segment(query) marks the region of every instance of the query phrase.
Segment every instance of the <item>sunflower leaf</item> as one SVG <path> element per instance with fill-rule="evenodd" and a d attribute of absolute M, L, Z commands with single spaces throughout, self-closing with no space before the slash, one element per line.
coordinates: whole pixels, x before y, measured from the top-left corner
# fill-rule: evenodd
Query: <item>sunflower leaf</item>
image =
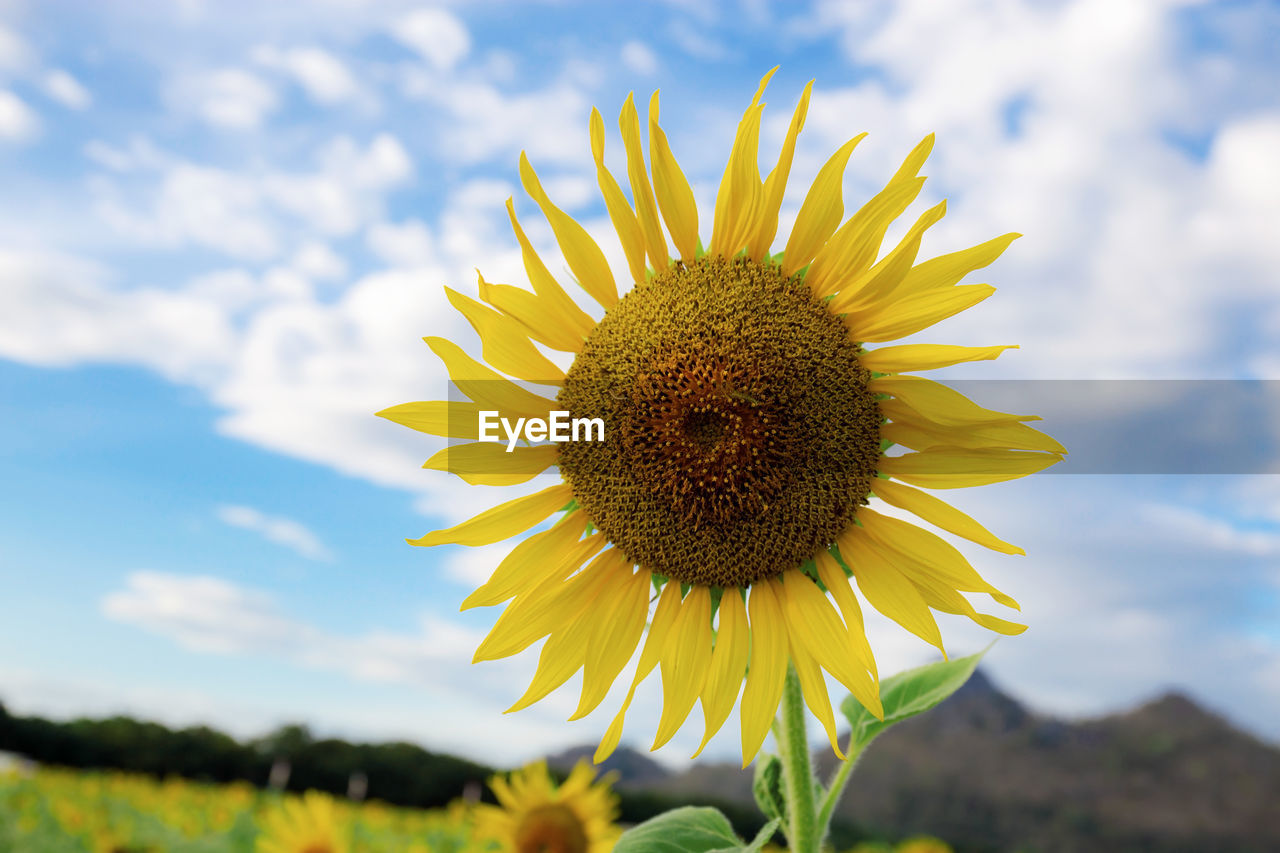
<path fill-rule="evenodd" d="M 881 696 L 884 712 L 883 720 L 878 719 L 851 696 L 846 697 L 841 706 L 841 711 L 850 722 L 856 748 L 861 748 L 890 726 L 931 709 L 949 697 L 969 679 L 987 650 L 969 656 L 930 664 L 906 671 L 885 679 L 881 684 Z"/>
<path fill-rule="evenodd" d="M 782 775 L 782 763 L 772 754 L 766 754 L 755 762 L 753 785 L 753 796 L 758 806 L 766 817 L 779 820 L 788 820 L 786 801 Z"/>
<path fill-rule="evenodd" d="M 779 820 L 775 818 L 765 825 L 761 829 L 750 843 L 744 846 L 739 846 L 720 848 L 707 853 L 759 853 L 763 848 L 773 837 L 781 825 Z"/>
<path fill-rule="evenodd" d="M 752 849 L 744 847 L 744 842 L 735 835 L 729 820 L 715 808 L 686 806 L 663 813 L 642 823 L 623 833 L 614 848 L 614 853 L 710 853 L 714 851 Z"/>

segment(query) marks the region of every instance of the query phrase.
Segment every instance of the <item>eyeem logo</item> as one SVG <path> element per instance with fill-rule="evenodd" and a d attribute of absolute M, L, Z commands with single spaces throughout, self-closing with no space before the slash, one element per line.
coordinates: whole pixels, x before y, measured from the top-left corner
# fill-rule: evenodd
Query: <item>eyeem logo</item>
<path fill-rule="evenodd" d="M 604 441 L 604 421 L 600 418 L 570 418 L 569 412 L 560 410 L 549 411 L 549 419 L 535 418 L 518 418 L 513 422 L 507 418 L 501 417 L 499 411 L 486 411 L 478 412 L 478 440 L 482 442 L 498 442 L 503 439 L 493 432 L 500 427 L 505 432 L 507 444 L 506 452 L 513 452 L 519 440 L 523 438 L 531 442 L 549 440 L 553 442 L 580 441 Z"/>

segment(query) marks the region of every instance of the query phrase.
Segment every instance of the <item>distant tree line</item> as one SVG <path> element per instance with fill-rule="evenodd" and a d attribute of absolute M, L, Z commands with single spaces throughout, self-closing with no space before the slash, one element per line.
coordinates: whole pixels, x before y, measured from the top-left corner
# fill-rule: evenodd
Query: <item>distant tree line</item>
<path fill-rule="evenodd" d="M 274 766 L 288 761 L 287 791 L 315 789 L 346 796 L 352 774 L 362 774 L 367 782 L 366 797 L 393 804 L 421 808 L 440 807 L 463 795 L 468 786 L 492 799 L 484 783 L 495 772 L 492 768 L 449 755 L 432 752 L 410 743 L 354 744 L 336 738 L 316 739 L 304 725 L 287 725 L 266 736 L 243 743 L 206 725 L 179 729 L 119 716 L 99 720 L 81 719 L 64 722 L 10 715 L 0 702 L 0 748 L 42 763 L 81 769 L 129 771 L 158 777 L 179 776 L 192 780 L 221 783 L 241 781 L 266 788 Z M 637 824 L 666 810 L 689 803 L 651 792 L 619 791 L 621 821 Z M 707 801 L 723 810 L 739 833 L 751 838 L 765 822 L 762 816 L 746 806 Z"/>

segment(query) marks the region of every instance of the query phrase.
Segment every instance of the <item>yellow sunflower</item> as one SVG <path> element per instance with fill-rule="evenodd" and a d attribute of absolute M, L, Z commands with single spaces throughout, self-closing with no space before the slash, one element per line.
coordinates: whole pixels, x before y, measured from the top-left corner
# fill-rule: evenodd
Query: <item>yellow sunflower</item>
<path fill-rule="evenodd" d="M 337 813 L 336 804 L 332 796 L 310 789 L 301 797 L 287 797 L 264 817 L 261 823 L 261 831 L 256 843 L 257 853 L 348 853 L 347 829 Z"/>
<path fill-rule="evenodd" d="M 918 332 L 988 297 L 992 286 L 958 282 L 996 259 L 1018 234 L 917 263 L 922 236 L 944 213 L 945 201 L 924 212 L 895 246 L 880 252 L 887 228 L 918 196 L 932 135 L 917 145 L 881 191 L 845 220 L 841 190 L 845 165 L 863 133 L 844 144 L 818 172 L 782 251 L 771 255 L 784 190 L 813 85 L 804 88 L 774 169 L 761 181 L 756 157 L 767 74 L 741 120 L 716 199 L 709 245 L 703 249 L 694 195 L 658 123 L 658 94 L 649 101 L 647 167 L 637 111 L 629 96 L 619 118 L 632 202 L 604 165 L 604 125 L 593 109 L 589 132 L 599 186 L 628 264 L 628 291 L 623 296 L 597 242 L 548 198 L 526 157 L 520 159 L 521 182 L 548 221 L 573 278 L 605 311 L 597 323 L 570 298 L 532 247 L 509 199 L 506 206 L 533 290 L 479 280 L 480 302 L 449 289 L 447 297 L 477 331 L 489 369 L 443 338 L 426 339 L 468 402 L 418 402 L 393 407 L 378 414 L 417 430 L 471 442 L 448 446 L 425 464 L 478 485 L 516 485 L 555 465 L 564 482 L 502 504 L 462 524 L 410 541 L 417 545 L 485 545 L 521 534 L 558 513 L 554 525 L 519 542 L 463 607 L 507 605 L 474 657 L 477 662 L 514 655 L 546 637 L 531 687 L 509 710 L 523 708 L 583 671 L 578 718 L 597 708 L 647 633 L 631 685 L 595 756 L 599 762 L 617 746 L 636 687 L 656 668 L 661 672 L 663 708 L 653 749 L 670 739 L 700 700 L 707 743 L 739 702 L 744 765 L 756 755 L 776 713 L 789 664 L 796 670 L 806 701 L 840 755 L 824 669 L 874 714 L 882 714 L 877 670 L 850 577 L 870 605 L 941 650 L 944 646 L 932 610 L 968 616 L 993 631 L 1015 635 L 1025 627 L 975 610 L 963 593 L 985 593 L 1009 608 L 1017 603 L 982 579 L 955 547 L 922 527 L 868 507 L 871 496 L 943 530 L 1000 552 L 1022 553 L 955 508 L 922 490 L 982 485 L 1025 476 L 1061 460 L 1062 445 L 1024 423 L 1037 418 L 992 411 L 914 372 L 996 357 L 1006 348 L 917 344 L 867 348 Z M 487 410 L 543 420 L 556 410 L 604 423 L 603 440 L 508 445 L 479 440 L 478 415 Z M 560 370 L 535 344 L 573 355 L 568 371 Z M 544 396 L 524 387 L 531 382 L 556 389 Z M 892 444 L 911 452 L 885 455 Z"/>
<path fill-rule="evenodd" d="M 503 852 L 520 853 L 609 853 L 621 832 L 613 823 L 617 813 L 617 797 L 611 792 L 607 780 L 593 784 L 596 772 L 585 763 L 579 763 L 564 783 L 556 787 L 544 762 L 539 761 L 513 773 L 507 779 L 497 775 L 488 782 L 499 802 L 498 806 L 483 804 L 477 806 L 475 813 L 475 835 L 477 839 L 498 841 Z"/>

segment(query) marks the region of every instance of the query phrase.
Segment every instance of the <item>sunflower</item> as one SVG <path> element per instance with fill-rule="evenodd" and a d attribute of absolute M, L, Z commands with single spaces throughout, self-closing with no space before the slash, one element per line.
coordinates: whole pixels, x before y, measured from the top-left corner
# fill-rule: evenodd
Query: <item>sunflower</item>
<path fill-rule="evenodd" d="M 944 215 L 945 201 L 925 211 L 893 247 L 880 252 L 887 228 L 918 196 L 932 135 L 918 144 L 883 189 L 845 220 L 841 189 L 846 162 L 865 133 L 846 142 L 819 170 L 781 252 L 772 254 L 783 195 L 813 84 L 800 97 L 775 166 L 762 181 L 756 159 L 764 92 L 766 75 L 740 122 L 716 199 L 710 242 L 703 248 L 694 196 L 659 124 L 658 93 L 649 102 L 647 167 L 637 111 L 629 95 L 619 119 L 632 202 L 604 164 L 604 125 L 593 109 L 589 134 L 600 190 L 627 262 L 630 288 L 622 297 L 604 254 L 586 230 L 551 201 L 523 153 L 519 172 L 524 187 L 547 219 L 574 279 L 604 310 L 597 323 L 566 293 L 531 245 L 509 199 L 506 207 L 533 290 L 479 280 L 479 301 L 446 288 L 448 297 L 479 335 L 486 367 L 443 338 L 426 338 L 466 401 L 408 403 L 378 414 L 424 432 L 472 441 L 447 447 L 424 464 L 478 485 L 517 485 L 556 465 L 564 482 L 495 507 L 464 523 L 409 542 L 479 546 L 516 536 L 556 515 L 555 524 L 519 542 L 462 608 L 507 604 L 474 660 L 506 658 L 545 638 L 533 682 L 511 711 L 539 700 L 581 670 L 584 678 L 575 720 L 596 708 L 645 638 L 631 685 L 595 756 L 599 762 L 616 747 L 637 686 L 656 668 L 661 672 L 663 707 L 653 749 L 670 740 L 700 700 L 704 721 L 703 749 L 739 703 L 744 765 L 756 755 L 778 709 L 789 665 L 796 671 L 807 704 L 840 754 L 824 670 L 875 715 L 882 715 L 878 675 L 853 583 L 870 605 L 942 651 L 944 646 L 932 610 L 967 616 L 997 633 L 1017 634 L 1026 627 L 976 610 L 963 593 L 983 593 L 1009 608 L 1017 602 L 984 581 L 957 549 L 929 530 L 867 506 L 871 496 L 945 531 L 1002 553 L 1024 553 L 927 491 L 1002 482 L 1038 471 L 1062 459 L 1062 445 L 1025 423 L 1038 418 L 992 411 L 915 372 L 997 357 L 1007 346 L 902 345 L 869 347 L 916 333 L 987 298 L 995 288 L 958 282 L 998 258 L 1017 233 L 917 263 L 923 233 Z M 508 446 L 477 440 L 480 411 L 545 420 L 554 409 L 605 423 L 604 440 Z M 559 369 L 537 345 L 573 355 L 568 371 Z M 885 455 L 894 444 L 910 452 Z"/>
<path fill-rule="evenodd" d="M 289 797 L 273 808 L 261 822 L 261 832 L 256 843 L 257 853 L 349 853 L 345 827 L 337 814 L 336 803 L 332 797 L 317 791 L 309 790 L 301 797 Z"/>
<path fill-rule="evenodd" d="M 585 763 L 579 763 L 562 785 L 556 787 L 543 760 L 510 774 L 508 778 L 494 776 L 489 783 L 500 805 L 478 804 L 475 814 L 475 838 L 497 841 L 504 852 L 519 853 L 609 853 L 621 832 L 613 823 L 617 813 L 617 797 L 611 792 L 607 780 L 593 784 L 596 772 Z"/>

